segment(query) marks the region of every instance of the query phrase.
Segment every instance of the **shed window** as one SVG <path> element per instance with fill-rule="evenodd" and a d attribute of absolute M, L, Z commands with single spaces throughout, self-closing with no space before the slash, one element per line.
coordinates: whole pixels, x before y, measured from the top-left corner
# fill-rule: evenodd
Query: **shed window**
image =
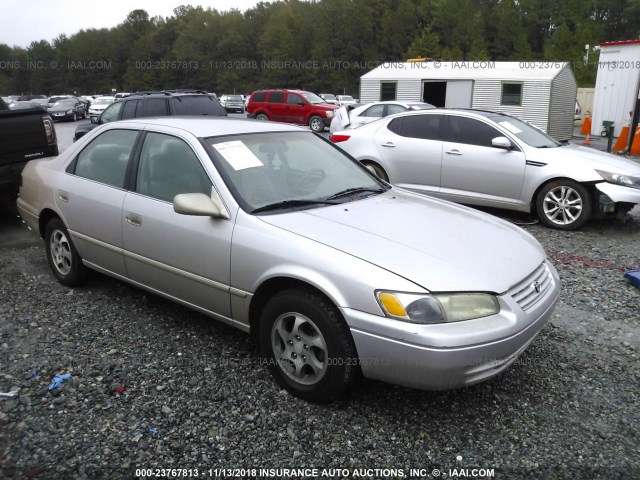
<path fill-rule="evenodd" d="M 396 100 L 396 90 L 397 82 L 381 82 L 380 99 L 382 101 Z"/>
<path fill-rule="evenodd" d="M 502 93 L 501 104 L 504 105 L 518 105 L 518 106 L 522 104 L 522 83 L 502 83 Z"/>

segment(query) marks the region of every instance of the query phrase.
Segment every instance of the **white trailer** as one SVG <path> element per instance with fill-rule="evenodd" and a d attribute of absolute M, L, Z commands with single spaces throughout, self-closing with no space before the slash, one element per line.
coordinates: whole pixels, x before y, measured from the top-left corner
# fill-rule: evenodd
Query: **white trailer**
<path fill-rule="evenodd" d="M 613 122 L 614 128 L 614 136 L 619 136 L 623 126 L 628 125 L 630 115 L 636 104 L 640 87 L 640 40 L 629 40 L 631 41 L 608 42 L 600 44 L 600 54 L 595 89 L 591 134 L 596 136 L 601 134 L 603 122 Z"/>
<path fill-rule="evenodd" d="M 489 61 L 463 62 L 413 61 L 409 62 L 384 63 L 362 76 L 360 84 L 360 102 L 365 103 L 387 100 L 399 100 L 431 103 L 437 107 L 470 108 L 508 113 L 531 123 L 560 141 L 568 140 L 572 137 L 577 89 L 576 81 L 569 64 L 565 62 L 493 62 Z"/>

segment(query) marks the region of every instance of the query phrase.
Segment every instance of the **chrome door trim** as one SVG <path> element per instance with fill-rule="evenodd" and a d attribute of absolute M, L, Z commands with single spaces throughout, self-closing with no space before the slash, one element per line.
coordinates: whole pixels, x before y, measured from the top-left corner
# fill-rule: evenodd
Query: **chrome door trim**
<path fill-rule="evenodd" d="M 123 249 L 110 244 L 85 235 L 73 230 L 69 230 L 69 232 L 74 239 L 79 239 L 99 246 L 105 249 L 121 254 L 123 253 Z"/>

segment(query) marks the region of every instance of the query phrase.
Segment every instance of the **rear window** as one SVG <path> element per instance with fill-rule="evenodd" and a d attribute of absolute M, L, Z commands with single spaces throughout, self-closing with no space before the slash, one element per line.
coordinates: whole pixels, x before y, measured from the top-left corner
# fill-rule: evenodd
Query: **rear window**
<path fill-rule="evenodd" d="M 173 104 L 175 109 L 176 115 L 203 115 L 226 116 L 226 113 L 224 109 L 217 100 L 210 96 L 206 95 L 198 95 L 196 96 L 181 96 L 176 98 Z"/>

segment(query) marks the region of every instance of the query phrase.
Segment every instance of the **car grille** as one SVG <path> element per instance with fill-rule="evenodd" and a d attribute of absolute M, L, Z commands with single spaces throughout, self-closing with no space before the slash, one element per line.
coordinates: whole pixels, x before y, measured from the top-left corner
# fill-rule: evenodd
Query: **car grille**
<path fill-rule="evenodd" d="M 519 283 L 510 289 L 509 294 L 524 311 L 528 311 L 537 303 L 545 297 L 552 288 L 554 281 L 546 262 L 543 262 L 534 272 Z M 535 288 L 537 284 L 538 289 Z"/>

